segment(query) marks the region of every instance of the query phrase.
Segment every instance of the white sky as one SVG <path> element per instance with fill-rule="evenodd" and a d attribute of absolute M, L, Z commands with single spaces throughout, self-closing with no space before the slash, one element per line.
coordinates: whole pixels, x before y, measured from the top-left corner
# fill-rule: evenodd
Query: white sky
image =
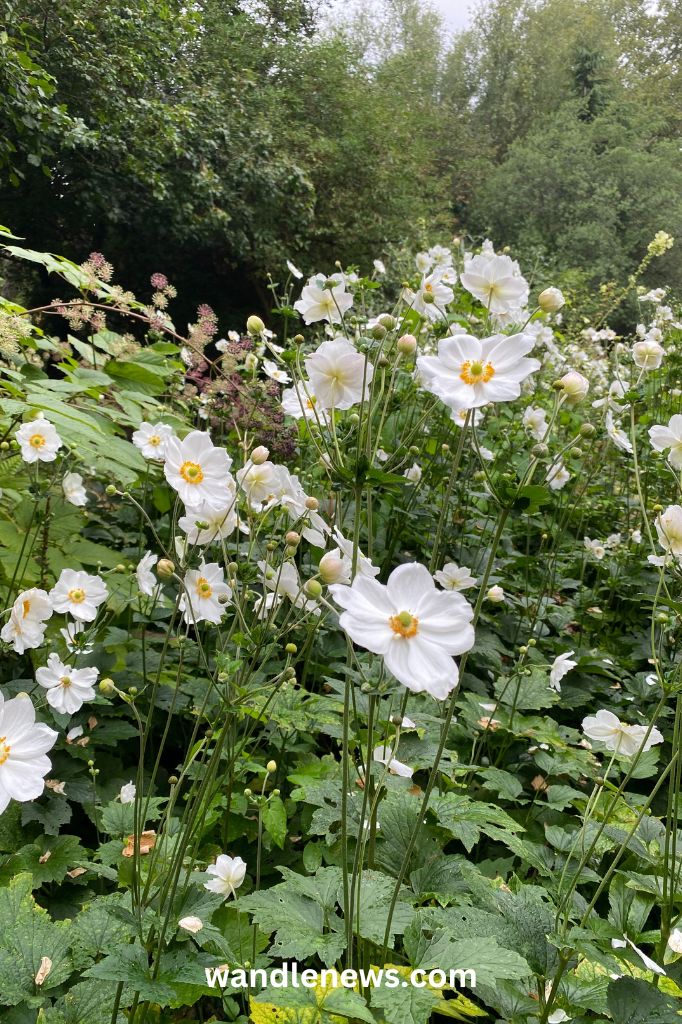
<path fill-rule="evenodd" d="M 470 20 L 470 14 L 471 0 L 432 0 L 433 4 L 441 13 L 444 17 L 449 28 L 454 29 L 461 29 L 466 27 Z"/>

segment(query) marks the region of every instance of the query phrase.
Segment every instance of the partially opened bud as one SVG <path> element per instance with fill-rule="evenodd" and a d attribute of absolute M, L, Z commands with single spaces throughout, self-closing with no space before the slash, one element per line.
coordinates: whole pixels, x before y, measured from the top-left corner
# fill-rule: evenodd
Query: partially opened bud
<path fill-rule="evenodd" d="M 265 325 L 262 319 L 256 315 L 252 315 L 248 317 L 246 326 L 249 333 L 257 335 L 262 333 L 265 329 Z"/>
<path fill-rule="evenodd" d="M 556 313 L 565 305 L 565 299 L 560 289 L 554 287 L 550 287 L 542 291 L 538 297 L 538 304 L 541 310 L 548 313 Z"/>
<path fill-rule="evenodd" d="M 566 395 L 570 404 L 575 404 L 585 398 L 589 390 L 589 382 L 583 375 L 572 369 L 560 379 L 559 384 Z"/>
<path fill-rule="evenodd" d="M 169 559 L 164 558 L 159 560 L 156 567 L 156 572 L 159 579 L 166 580 L 171 579 L 175 571 L 175 564 Z"/>
<path fill-rule="evenodd" d="M 267 461 L 270 453 L 268 448 L 262 445 L 260 445 L 253 450 L 250 457 L 252 462 L 256 465 L 261 465 Z"/>
<path fill-rule="evenodd" d="M 417 340 L 412 334 L 405 334 L 399 338 L 396 344 L 397 349 L 400 354 L 407 356 L 412 354 L 416 351 L 417 345 Z"/>
<path fill-rule="evenodd" d="M 328 552 L 320 558 L 319 567 L 319 574 L 324 583 L 329 585 L 348 580 L 348 576 L 346 568 L 342 559 L 332 552 Z"/>

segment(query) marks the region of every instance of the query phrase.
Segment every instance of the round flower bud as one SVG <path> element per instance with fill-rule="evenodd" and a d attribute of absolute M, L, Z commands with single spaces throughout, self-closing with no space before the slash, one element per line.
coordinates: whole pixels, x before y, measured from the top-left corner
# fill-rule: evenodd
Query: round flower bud
<path fill-rule="evenodd" d="M 271 774 L 277 770 L 277 764 L 275 760 L 270 760 L 266 766 L 266 771 Z"/>
<path fill-rule="evenodd" d="M 538 297 L 538 305 L 543 312 L 550 313 L 556 313 L 565 305 L 565 299 L 560 289 L 553 286 L 542 291 Z"/>
<path fill-rule="evenodd" d="M 356 413 L 352 413 L 348 418 L 349 423 L 353 426 L 357 426 L 360 422 L 360 416 Z"/>
<path fill-rule="evenodd" d="M 435 297 L 431 291 L 424 289 L 421 294 L 422 301 L 426 304 L 431 304 L 435 302 Z"/>
<path fill-rule="evenodd" d="M 305 501 L 305 506 L 308 510 L 313 511 L 317 511 L 319 508 L 319 503 L 317 499 L 313 497 L 307 497 Z"/>
<path fill-rule="evenodd" d="M 267 461 L 270 453 L 268 448 L 262 445 L 260 445 L 253 449 L 250 457 L 252 462 L 256 465 L 261 465 Z"/>
<path fill-rule="evenodd" d="M 387 368 L 390 364 L 390 360 L 385 354 L 381 354 L 377 360 L 377 366 L 380 368 Z"/>
<path fill-rule="evenodd" d="M 252 371 L 256 370 L 258 366 L 258 360 L 257 356 L 253 353 L 248 353 L 244 361 L 244 365 L 247 370 Z"/>
<path fill-rule="evenodd" d="M 586 422 L 581 425 L 579 433 L 583 437 L 588 438 L 593 437 L 596 432 L 595 427 L 590 423 Z"/>
<path fill-rule="evenodd" d="M 285 538 L 287 544 L 292 547 L 296 547 L 300 542 L 301 538 L 300 534 L 293 530 L 286 533 Z"/>
<path fill-rule="evenodd" d="M 571 404 L 575 404 L 585 398 L 589 390 L 589 382 L 583 375 L 573 369 L 563 376 L 559 382 L 562 391 L 563 390 Z"/>
<path fill-rule="evenodd" d="M 260 335 L 265 329 L 265 325 L 262 319 L 256 315 L 252 315 L 248 317 L 246 325 L 247 327 L 247 331 L 251 334 Z"/>
<path fill-rule="evenodd" d="M 371 332 L 371 336 L 376 340 L 381 341 L 385 337 L 387 332 L 385 327 L 381 324 L 377 324 L 372 327 Z"/>
<path fill-rule="evenodd" d="M 117 494 L 117 489 L 115 485 L 111 484 L 106 487 L 105 492 L 107 496 L 113 496 Z"/>
<path fill-rule="evenodd" d="M 395 317 L 390 314 L 381 314 L 378 319 L 379 323 L 388 331 L 393 330 L 397 325 L 397 321 Z"/>
<path fill-rule="evenodd" d="M 109 676 L 100 680 L 98 688 L 103 695 L 109 695 L 114 692 L 116 688 L 114 682 Z"/>
<path fill-rule="evenodd" d="M 500 603 L 505 601 L 506 597 L 503 589 L 500 585 L 495 585 L 490 587 L 486 595 L 487 600 L 493 603 Z"/>
<path fill-rule="evenodd" d="M 335 584 L 347 577 L 346 568 L 342 559 L 331 552 L 327 552 L 320 560 L 318 569 L 320 577 L 325 584 Z"/>
<path fill-rule="evenodd" d="M 303 335 L 299 333 L 294 336 L 293 340 L 295 344 L 300 345 L 304 343 L 305 339 Z"/>
<path fill-rule="evenodd" d="M 390 719 L 391 723 L 396 727 L 402 726 L 403 722 L 403 717 L 399 714 L 395 714 Z"/>
<path fill-rule="evenodd" d="M 318 580 L 314 579 L 309 579 L 304 585 L 304 591 L 311 599 L 318 599 L 322 593 L 322 586 Z"/>
<path fill-rule="evenodd" d="M 399 338 L 396 344 L 397 349 L 400 354 L 407 356 L 414 354 L 417 348 L 417 340 L 412 334 L 405 334 Z"/>
<path fill-rule="evenodd" d="M 287 643 L 285 647 L 285 651 L 287 654 L 294 655 L 297 653 L 298 649 L 296 644 L 292 643 Z"/>
<path fill-rule="evenodd" d="M 169 559 L 164 558 L 159 560 L 156 567 L 156 573 L 159 578 L 163 580 L 167 580 L 171 578 L 175 572 L 175 564 Z"/>

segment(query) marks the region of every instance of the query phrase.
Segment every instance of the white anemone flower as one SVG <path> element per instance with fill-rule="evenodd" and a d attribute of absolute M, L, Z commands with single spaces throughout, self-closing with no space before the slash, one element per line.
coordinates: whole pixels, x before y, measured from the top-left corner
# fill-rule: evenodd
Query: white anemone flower
<path fill-rule="evenodd" d="M 131 781 L 128 783 L 123 785 L 119 793 L 119 799 L 122 804 L 127 804 L 134 803 L 136 798 L 136 785 Z"/>
<path fill-rule="evenodd" d="M 297 280 L 302 278 L 303 274 L 293 262 L 287 259 L 286 264 L 287 268 L 292 276 Z"/>
<path fill-rule="evenodd" d="M 186 506 L 192 508 L 204 503 L 216 509 L 223 508 L 229 499 L 229 472 L 232 461 L 225 449 L 215 446 L 207 433 L 199 431 L 192 431 L 181 441 L 174 437 L 167 440 L 164 470 L 167 481 L 178 494 Z"/>
<path fill-rule="evenodd" d="M 165 458 L 167 441 L 176 436 L 172 427 L 162 422 L 154 424 L 144 421 L 132 436 L 132 442 L 141 452 L 145 458 L 161 461 Z"/>
<path fill-rule="evenodd" d="M 420 356 L 417 363 L 424 388 L 438 397 L 453 410 L 478 408 L 490 402 L 505 402 L 519 398 L 521 391 L 521 382 L 531 373 L 539 369 L 541 364 L 537 359 L 525 357 L 535 343 L 535 339 L 526 333 L 507 336 L 496 334 L 482 341 L 469 335 L 459 334 L 442 339 L 438 344 L 438 356 Z"/>
<path fill-rule="evenodd" d="M 273 360 L 267 359 L 263 359 L 262 365 L 264 371 L 269 378 L 281 384 L 287 384 L 291 383 L 291 377 L 287 372 L 279 367 Z"/>
<path fill-rule="evenodd" d="M 461 567 L 453 562 L 449 562 L 444 565 L 442 569 L 434 573 L 434 578 L 445 590 L 462 591 L 476 585 L 477 580 L 471 573 L 468 567 Z"/>
<path fill-rule="evenodd" d="M 72 654 L 77 652 L 84 655 L 92 652 L 94 648 L 94 640 L 86 641 L 81 638 L 81 634 L 85 633 L 86 627 L 84 623 L 78 620 L 67 622 L 65 627 L 60 629 L 60 633 L 65 643 L 68 652 Z"/>
<path fill-rule="evenodd" d="M 645 737 L 648 731 L 648 727 L 643 725 L 632 725 L 621 722 L 615 714 L 607 710 L 601 709 L 593 716 L 588 716 L 583 720 L 582 729 L 586 736 L 591 740 L 603 743 L 607 750 L 611 750 L 626 756 L 632 756 L 642 749 L 643 753 L 655 745 L 662 743 L 664 738 L 658 729 L 653 727 L 645 742 Z"/>
<path fill-rule="evenodd" d="M 459 277 L 465 289 L 475 296 L 491 313 L 502 314 L 514 309 L 526 307 L 528 301 L 529 289 L 527 282 L 518 272 L 518 265 L 508 255 L 492 255 L 484 253 L 465 260 L 464 271 Z"/>
<path fill-rule="evenodd" d="M 668 461 L 673 468 L 682 470 L 682 415 L 676 414 L 671 417 L 667 426 L 655 425 L 648 430 L 652 446 L 655 451 L 662 452 L 669 449 Z"/>
<path fill-rule="evenodd" d="M 273 566 L 260 559 L 257 564 L 262 574 L 263 582 L 268 591 L 256 604 L 256 611 L 259 617 L 265 617 L 266 613 L 274 606 L 278 605 L 285 596 L 295 607 L 318 614 L 319 610 L 316 601 L 308 597 L 303 590 L 297 568 L 293 562 L 287 561 L 278 566 Z"/>
<path fill-rule="evenodd" d="M 97 575 L 91 575 L 83 571 L 64 569 L 49 594 L 54 610 L 61 613 L 69 613 L 76 619 L 86 622 L 93 621 L 96 617 L 99 606 L 107 599 L 108 589 L 103 580 Z"/>
<path fill-rule="evenodd" d="M 237 480 L 249 503 L 254 511 L 260 511 L 264 505 L 269 505 L 276 501 L 281 495 L 284 484 L 283 467 L 276 465 L 269 460 L 258 464 L 249 462 L 236 473 Z"/>
<path fill-rule="evenodd" d="M 394 752 L 389 746 L 378 746 L 373 751 L 372 757 L 373 761 L 380 763 L 387 767 L 390 773 L 405 778 L 412 778 L 414 771 L 411 767 L 401 762 L 394 757 Z"/>
<path fill-rule="evenodd" d="M 309 382 L 305 381 L 296 384 L 291 388 L 286 389 L 282 392 L 281 401 L 283 411 L 288 415 L 296 419 L 304 418 L 311 420 L 319 419 L 319 421 L 326 424 L 328 421 L 328 417 L 324 410 L 318 407 L 318 402 Z"/>
<path fill-rule="evenodd" d="M 682 505 L 671 505 L 656 518 L 655 525 L 659 541 L 664 550 L 678 558 L 682 557 Z"/>
<path fill-rule="evenodd" d="M 557 491 L 562 489 L 570 481 L 571 477 L 570 473 L 566 468 L 562 461 L 560 461 L 551 466 L 546 476 L 546 480 L 551 490 Z"/>
<path fill-rule="evenodd" d="M 86 701 L 93 700 L 96 696 L 94 687 L 100 671 L 94 667 L 76 669 L 62 662 L 56 653 L 51 653 L 48 658 L 47 665 L 36 670 L 36 681 L 47 690 L 47 702 L 60 714 L 73 714 L 79 710 Z"/>
<path fill-rule="evenodd" d="M 341 323 L 344 314 L 351 308 L 353 301 L 353 296 L 345 290 L 345 280 L 339 275 L 328 279 L 322 274 L 316 274 L 308 279 L 307 283 L 303 288 L 300 298 L 294 303 L 294 307 L 301 315 L 306 324 L 326 320 L 331 323 Z"/>
<path fill-rule="evenodd" d="M 550 676 L 549 685 L 557 692 L 561 692 L 561 680 L 578 664 L 570 658 L 575 652 L 572 650 L 559 655 L 554 660 L 550 669 Z"/>
<path fill-rule="evenodd" d="M 196 934 L 203 929 L 204 925 L 203 921 L 197 916 L 190 915 L 179 919 L 178 924 L 180 928 L 193 934 Z"/>
<path fill-rule="evenodd" d="M 602 560 L 606 554 L 606 549 L 603 543 L 597 539 L 590 539 L 587 535 L 584 539 L 584 545 L 586 550 L 598 560 Z"/>
<path fill-rule="evenodd" d="M 231 600 L 232 591 L 229 585 L 225 583 L 223 570 L 218 563 L 206 563 L 202 560 L 197 570 L 188 570 L 184 579 L 184 591 L 180 599 L 179 608 L 184 614 L 185 623 L 197 623 L 204 620 L 217 625 L 225 612 L 225 604 Z"/>
<path fill-rule="evenodd" d="M 38 648 L 43 642 L 47 622 L 53 613 L 53 606 L 47 592 L 39 588 L 32 588 L 19 594 L 12 606 L 9 619 L 0 632 L 0 638 L 7 643 L 11 643 L 16 653 L 23 654 L 25 650 Z"/>
<path fill-rule="evenodd" d="M 673 953 L 682 953 L 682 930 L 675 928 L 670 934 L 667 945 Z"/>
<path fill-rule="evenodd" d="M 6 809 L 11 799 L 23 802 L 37 799 L 44 791 L 44 778 L 51 769 L 51 762 L 45 753 L 53 747 L 59 733 L 42 723 L 36 723 L 34 707 L 28 695 L 21 695 L 6 701 L 0 692 L 0 814 Z"/>
<path fill-rule="evenodd" d="M 203 504 L 187 510 L 186 514 L 178 519 L 178 525 L 186 533 L 188 542 L 193 545 L 203 546 L 229 537 L 234 531 L 238 524 L 236 501 L 236 487 L 231 480 L 232 485 L 230 489 L 231 499 L 226 506 L 217 510 Z"/>
<path fill-rule="evenodd" d="M 488 590 L 486 596 L 487 600 L 493 603 L 502 603 L 506 601 L 506 595 L 501 585 L 493 585 Z"/>
<path fill-rule="evenodd" d="M 245 878 L 247 865 L 241 857 L 232 857 L 221 853 L 217 858 L 214 865 L 209 865 L 206 870 L 207 874 L 214 876 L 210 881 L 203 884 L 205 889 L 227 897 L 236 895 L 235 890 L 241 886 Z"/>
<path fill-rule="evenodd" d="M 620 449 L 629 454 L 633 454 L 633 448 L 630 439 L 623 429 L 615 422 L 611 410 L 607 410 L 605 424 L 607 433 L 612 442 Z"/>
<path fill-rule="evenodd" d="M 35 419 L 22 424 L 14 434 L 19 445 L 22 459 L 27 463 L 46 462 L 51 462 L 56 459 L 58 450 L 62 447 L 62 442 L 54 425 L 42 413 Z"/>
<path fill-rule="evenodd" d="M 341 627 L 354 642 L 383 658 L 386 666 L 396 679 L 413 692 L 427 692 L 437 699 L 444 699 L 458 683 L 458 668 L 452 657 L 470 650 L 474 642 L 473 611 L 461 593 L 439 591 L 426 567 L 417 563 L 400 565 L 391 574 L 386 585 L 362 576 L 356 576 L 351 586 L 335 585 L 329 588 L 336 602 L 344 609 L 339 619 Z"/>
<path fill-rule="evenodd" d="M 373 377 L 374 367 L 350 342 L 342 337 L 322 342 L 315 352 L 305 358 L 305 367 L 318 403 L 321 408 L 345 410 L 362 401 L 367 395 L 368 387 Z"/>
<path fill-rule="evenodd" d="M 65 475 L 62 481 L 62 487 L 64 496 L 67 501 L 75 506 L 79 507 L 86 506 L 88 499 L 83 483 L 83 479 L 81 475 L 74 472 L 70 472 Z"/>
<path fill-rule="evenodd" d="M 158 584 L 155 576 L 152 570 L 158 561 L 158 555 L 153 554 L 151 551 L 147 551 L 138 564 L 135 571 L 138 587 L 141 593 L 146 596 L 153 596 Z"/>
<path fill-rule="evenodd" d="M 650 338 L 635 343 L 632 348 L 633 360 L 638 367 L 644 370 L 651 370 L 658 369 L 661 365 L 665 352 L 663 346 L 656 340 Z"/>
<path fill-rule="evenodd" d="M 547 431 L 548 425 L 546 419 L 546 414 L 545 410 L 539 407 L 529 406 L 524 412 L 522 419 L 523 426 L 527 429 L 533 438 L 538 441 L 542 441 Z"/>
<path fill-rule="evenodd" d="M 416 293 L 408 289 L 403 296 L 406 302 L 417 312 L 433 321 L 440 319 L 445 315 L 444 311 L 454 298 L 454 293 L 449 284 L 444 281 L 442 272 L 436 271 L 423 279 Z"/>
<path fill-rule="evenodd" d="M 347 566 L 350 575 L 353 561 L 353 541 L 345 537 L 338 527 L 333 527 L 332 531 L 332 535 L 337 545 L 342 559 Z M 356 557 L 356 563 L 355 574 L 372 578 L 376 577 L 380 571 L 379 567 L 375 566 L 370 559 L 358 549 Z"/>

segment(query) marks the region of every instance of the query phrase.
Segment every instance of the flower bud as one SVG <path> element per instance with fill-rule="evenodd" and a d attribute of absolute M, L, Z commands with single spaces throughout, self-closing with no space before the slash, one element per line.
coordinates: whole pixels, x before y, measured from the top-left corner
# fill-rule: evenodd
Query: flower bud
<path fill-rule="evenodd" d="M 343 560 L 331 552 L 327 552 L 320 560 L 318 569 L 320 577 L 325 584 L 334 584 L 340 581 L 347 576 L 346 569 Z"/>
<path fill-rule="evenodd" d="M 270 453 L 268 448 L 262 445 L 260 445 L 253 449 L 250 457 L 252 462 L 256 465 L 263 465 L 267 460 Z"/>
<path fill-rule="evenodd" d="M 397 349 L 400 354 L 407 356 L 414 354 L 417 348 L 417 340 L 412 334 L 405 334 L 399 338 L 396 344 Z"/>
<path fill-rule="evenodd" d="M 101 679 L 98 687 L 100 692 L 104 695 L 108 695 L 112 694 L 115 690 L 115 683 L 110 677 L 106 677 Z"/>
<path fill-rule="evenodd" d="M 506 597 L 503 589 L 500 585 L 495 585 L 490 587 L 486 595 L 487 600 L 493 603 L 500 603 L 505 601 Z"/>
<path fill-rule="evenodd" d="M 105 492 L 107 496 L 115 496 L 117 493 L 117 489 L 115 485 L 111 484 L 106 487 Z"/>
<path fill-rule="evenodd" d="M 301 538 L 300 534 L 293 530 L 286 533 L 285 537 L 286 543 L 291 547 L 297 547 L 300 542 Z"/>
<path fill-rule="evenodd" d="M 308 510 L 313 511 L 317 511 L 319 508 L 319 503 L 317 499 L 309 496 L 310 497 L 306 497 L 305 506 Z"/>
<path fill-rule="evenodd" d="M 304 343 L 305 339 L 303 335 L 299 333 L 294 336 L 293 340 L 295 344 L 300 345 Z"/>
<path fill-rule="evenodd" d="M 271 774 L 277 771 L 277 764 L 275 760 L 270 760 L 266 766 L 266 771 Z"/>
<path fill-rule="evenodd" d="M 377 360 L 377 367 L 386 369 L 390 364 L 390 360 L 386 355 L 382 353 Z"/>
<path fill-rule="evenodd" d="M 379 323 L 388 331 L 394 330 L 397 325 L 397 321 L 395 317 L 390 314 L 381 314 L 378 318 Z"/>
<path fill-rule="evenodd" d="M 309 579 L 304 585 L 304 590 L 307 596 L 315 600 L 319 598 L 322 594 L 322 586 L 318 580 L 314 579 Z"/>
<path fill-rule="evenodd" d="M 255 371 L 258 366 L 258 360 L 257 356 L 253 353 L 248 353 L 244 361 L 244 365 L 247 370 L 251 371 Z"/>
<path fill-rule="evenodd" d="M 156 573 L 159 579 L 166 580 L 171 579 L 175 571 L 175 564 L 169 559 L 164 558 L 159 560 L 156 567 Z"/>
<path fill-rule="evenodd" d="M 290 655 L 294 655 L 297 653 L 298 649 L 296 644 L 290 642 L 286 644 L 285 648 L 285 652 Z"/>
<path fill-rule="evenodd" d="M 579 433 L 581 437 L 588 438 L 593 437 L 596 431 L 595 427 L 590 423 L 586 422 L 581 425 Z"/>
<path fill-rule="evenodd" d="M 262 319 L 256 315 L 252 315 L 248 317 L 246 325 L 249 334 L 260 335 L 265 329 L 265 325 Z"/>
<path fill-rule="evenodd" d="M 563 376 L 559 382 L 561 389 L 566 395 L 570 404 L 575 404 L 585 398 L 589 390 L 589 382 L 583 375 L 573 369 Z"/>
<path fill-rule="evenodd" d="M 543 312 L 550 313 L 556 313 L 565 305 L 565 299 L 560 289 L 553 286 L 542 291 L 538 297 L 538 305 Z"/>
<path fill-rule="evenodd" d="M 379 341 L 383 340 L 387 332 L 385 327 L 381 324 L 377 324 L 372 327 L 371 332 L 372 338 Z"/>

